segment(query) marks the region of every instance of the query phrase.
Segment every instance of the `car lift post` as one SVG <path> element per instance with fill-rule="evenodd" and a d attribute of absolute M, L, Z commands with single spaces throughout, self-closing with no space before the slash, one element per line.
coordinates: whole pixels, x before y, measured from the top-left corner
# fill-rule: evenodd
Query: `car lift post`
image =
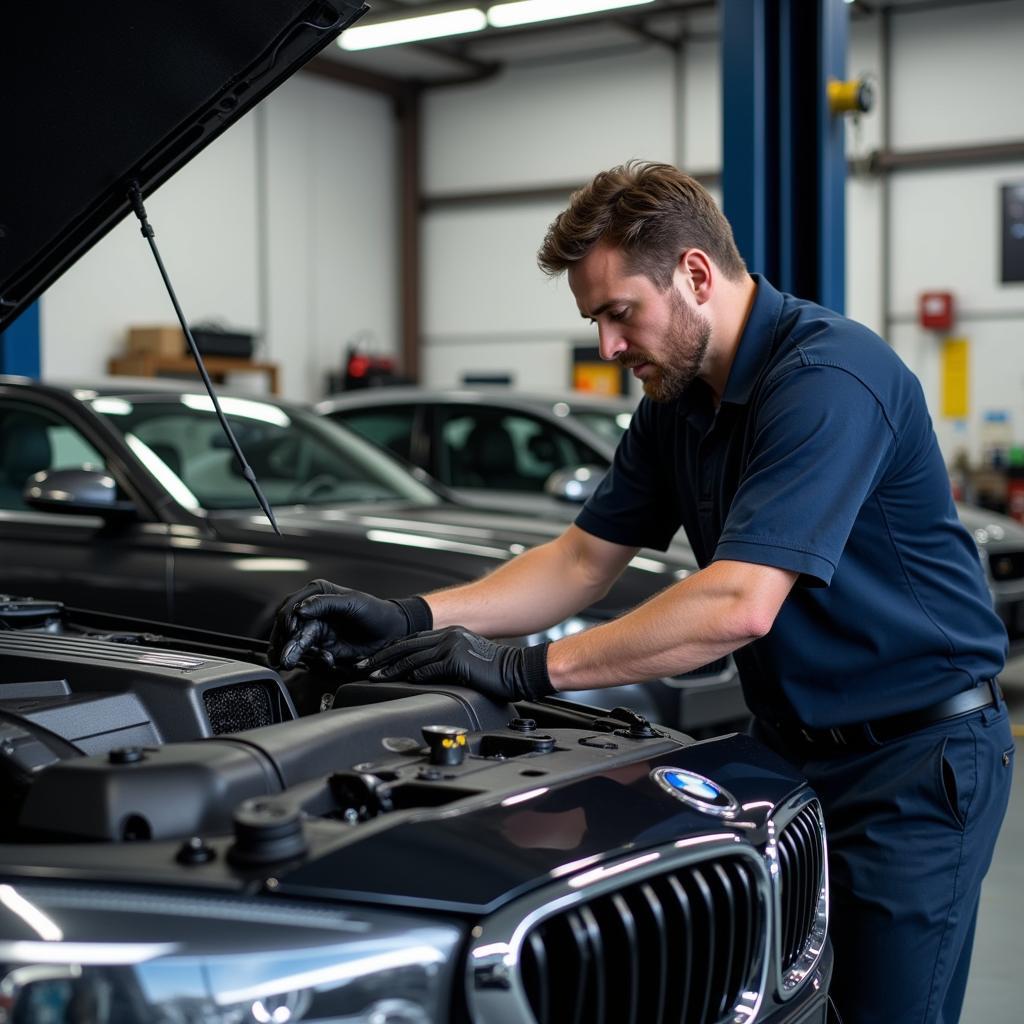
<path fill-rule="evenodd" d="M 845 80 L 849 6 L 842 0 L 721 0 L 723 99 L 723 209 L 732 225 L 738 246 L 750 270 L 762 273 L 779 288 L 843 313 L 845 304 L 845 119 L 829 112 L 828 82 Z"/>

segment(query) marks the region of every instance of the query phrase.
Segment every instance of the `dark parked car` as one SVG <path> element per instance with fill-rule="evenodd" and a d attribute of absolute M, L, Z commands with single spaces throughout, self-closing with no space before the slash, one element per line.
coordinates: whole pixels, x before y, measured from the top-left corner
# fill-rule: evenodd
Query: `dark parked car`
<path fill-rule="evenodd" d="M 677 1024 L 823 1024 L 831 967 L 825 837 L 819 804 L 794 769 L 743 734 L 696 742 L 621 709 L 608 713 L 555 699 L 504 707 L 458 687 L 351 682 L 338 690 L 332 710 L 298 719 L 280 679 L 262 663 L 208 638 L 200 650 L 177 647 L 173 637 L 111 630 L 52 605 L 0 599 L 0 733 L 0 1015 L 17 1024 L 135 1024 L 142 1021 L 279 1024 L 308 1020 L 358 1024 Z"/>
<path fill-rule="evenodd" d="M 485 508 L 508 508 L 568 520 L 576 514 L 572 503 L 582 502 L 592 492 L 612 460 L 618 440 L 628 427 L 634 403 L 628 400 L 582 394 L 547 395 L 522 393 L 505 389 L 478 391 L 393 387 L 339 394 L 316 404 L 315 410 L 399 455 L 453 489 L 460 499 Z M 1024 655 L 1024 528 L 1012 518 L 963 502 L 957 504 L 958 514 L 978 545 L 996 610 L 1007 627 L 1013 657 Z"/>
<path fill-rule="evenodd" d="M 224 396 L 221 403 L 275 512 L 283 536 L 276 536 L 260 511 L 217 422 L 209 397 L 187 384 L 114 382 L 92 388 L 70 388 L 0 377 L 0 548 L 6 589 L 122 614 L 247 636 L 267 636 L 281 597 L 318 576 L 384 596 L 400 596 L 477 578 L 519 552 L 556 536 L 563 524 L 544 517 L 490 512 L 457 504 L 365 440 L 301 408 L 278 401 Z M 725 659 L 702 670 L 652 686 L 588 693 L 591 702 L 615 704 L 629 699 L 653 719 L 697 730 L 734 722 L 746 713 L 732 660 Z M 638 555 L 608 595 L 584 612 L 523 643 L 554 639 L 616 616 L 695 569 L 691 551 L 684 545 Z"/>

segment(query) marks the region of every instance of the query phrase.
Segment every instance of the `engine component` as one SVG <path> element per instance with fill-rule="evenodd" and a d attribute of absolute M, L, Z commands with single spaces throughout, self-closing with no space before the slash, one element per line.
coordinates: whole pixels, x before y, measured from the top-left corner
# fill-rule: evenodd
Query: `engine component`
<path fill-rule="evenodd" d="M 467 745 L 466 729 L 447 725 L 429 725 L 423 727 L 421 731 L 430 751 L 430 761 L 432 765 L 451 766 L 461 764 L 465 757 Z"/>

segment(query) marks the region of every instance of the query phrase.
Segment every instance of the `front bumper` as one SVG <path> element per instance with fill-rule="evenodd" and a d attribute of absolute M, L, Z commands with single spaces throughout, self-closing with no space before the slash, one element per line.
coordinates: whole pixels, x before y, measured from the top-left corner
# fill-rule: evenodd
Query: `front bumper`
<path fill-rule="evenodd" d="M 764 1001 L 754 1024 L 827 1024 L 836 1019 L 830 1011 L 828 996 L 833 967 L 833 951 L 829 941 L 814 972 L 801 989 L 784 1003 L 776 997 Z"/>

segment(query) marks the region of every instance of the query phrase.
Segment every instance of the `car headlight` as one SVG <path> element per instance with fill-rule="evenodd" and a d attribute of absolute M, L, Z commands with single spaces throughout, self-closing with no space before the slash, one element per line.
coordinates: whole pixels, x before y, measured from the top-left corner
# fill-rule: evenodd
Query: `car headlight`
<path fill-rule="evenodd" d="M 302 1020 L 322 1024 L 434 1024 L 448 1019 L 448 1002 L 462 929 L 446 922 L 432 923 L 410 914 L 372 908 L 357 911 L 281 901 L 271 897 L 250 900 L 217 896 L 182 896 L 21 884 L 0 887 L 0 901 L 8 913 L 0 912 L 0 1024 L 47 1024 L 84 1019 L 96 1024 L 149 1021 L 159 1024 L 288 1024 Z"/>

